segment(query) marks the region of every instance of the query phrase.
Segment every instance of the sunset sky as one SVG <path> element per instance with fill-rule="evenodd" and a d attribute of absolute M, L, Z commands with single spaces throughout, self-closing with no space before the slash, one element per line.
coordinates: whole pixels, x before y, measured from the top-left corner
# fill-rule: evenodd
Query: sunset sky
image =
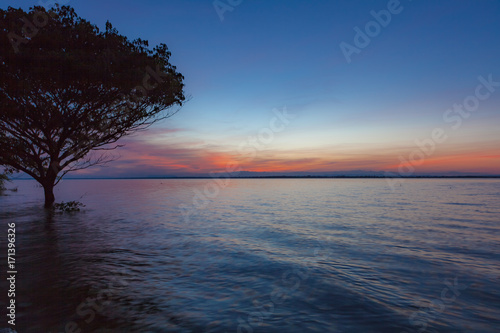
<path fill-rule="evenodd" d="M 122 140 L 126 147 L 113 152 L 121 157 L 104 168 L 98 167 L 82 171 L 81 175 L 114 177 L 186 175 L 225 171 L 229 164 L 248 171 L 322 171 L 367 170 L 400 172 L 412 167 L 414 173 L 439 172 L 456 172 L 500 174 L 500 2 L 492 0 L 478 1 L 366 1 L 220 0 L 217 11 L 212 0 L 167 0 L 120 1 L 73 0 L 64 2 L 75 8 L 78 14 L 102 28 L 108 19 L 120 32 L 132 39 L 140 37 L 149 40 L 151 46 L 165 42 L 172 53 L 171 61 L 185 77 L 186 94 L 192 98 L 177 114 L 144 132 Z M 14 2 L 23 8 L 47 2 L 23 1 Z M 0 1 L 2 9 L 12 5 L 14 1 Z"/>

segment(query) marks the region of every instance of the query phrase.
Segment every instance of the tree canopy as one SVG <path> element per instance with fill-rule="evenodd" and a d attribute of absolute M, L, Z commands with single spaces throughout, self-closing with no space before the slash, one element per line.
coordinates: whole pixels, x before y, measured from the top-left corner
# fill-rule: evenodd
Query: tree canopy
<path fill-rule="evenodd" d="M 0 9 L 0 164 L 29 174 L 45 188 L 45 206 L 50 207 L 54 201 L 53 188 L 66 173 L 105 162 L 106 156 L 90 157 L 89 152 L 97 150 L 108 150 L 118 147 L 117 141 L 123 136 L 142 129 L 175 113 L 185 100 L 183 89 L 183 77 L 169 61 L 171 54 L 166 45 L 161 44 L 151 49 L 147 40 L 137 39 L 132 41 L 122 35 L 107 21 L 104 31 L 77 15 L 74 9 L 68 6 L 58 6 L 49 10 L 39 7 L 32 7 L 28 12 L 10 7 L 6 10 Z"/>

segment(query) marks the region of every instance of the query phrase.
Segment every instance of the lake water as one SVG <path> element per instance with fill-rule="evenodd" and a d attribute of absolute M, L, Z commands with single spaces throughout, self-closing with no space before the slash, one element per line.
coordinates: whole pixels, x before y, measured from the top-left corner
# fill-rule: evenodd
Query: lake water
<path fill-rule="evenodd" d="M 18 186 L 18 191 L 0 197 L 1 235 L 7 235 L 7 223 L 16 223 L 16 328 L 18 333 L 105 332 L 477 332 L 500 332 L 500 179 L 425 179 L 407 180 L 391 189 L 384 179 L 235 179 L 220 185 L 209 179 L 171 180 L 63 180 L 56 190 L 56 201 L 79 200 L 87 206 L 80 212 L 49 214 L 42 209 L 42 191 L 34 181 L 18 180 L 8 187 Z M 1 236 L 1 328 L 6 326 L 6 236 Z"/>

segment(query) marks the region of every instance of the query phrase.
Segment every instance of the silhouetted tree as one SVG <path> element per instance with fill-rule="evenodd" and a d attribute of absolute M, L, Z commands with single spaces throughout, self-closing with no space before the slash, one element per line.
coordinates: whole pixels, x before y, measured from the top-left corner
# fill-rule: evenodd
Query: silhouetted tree
<path fill-rule="evenodd" d="M 4 191 L 5 189 L 5 185 L 4 185 L 6 181 L 10 181 L 9 177 L 8 177 L 11 172 L 8 171 L 8 170 L 1 173 L 0 174 L 0 192 Z"/>
<path fill-rule="evenodd" d="M 123 136 L 142 129 L 175 113 L 185 100 L 183 92 L 183 77 L 169 61 L 171 54 L 164 43 L 149 50 L 148 42 L 140 39 L 132 41 L 121 35 L 107 21 L 105 31 L 100 31 L 96 26 L 77 16 L 73 8 L 67 6 L 57 7 L 47 11 L 42 7 L 32 7 L 28 12 L 10 7 L 6 10 L 0 9 L 0 164 L 26 173 L 38 181 L 45 190 L 45 207 L 51 207 L 54 202 L 53 188 L 66 173 L 109 161 L 109 156 L 92 157 L 91 151 L 113 149 L 120 146 L 114 143 Z"/>

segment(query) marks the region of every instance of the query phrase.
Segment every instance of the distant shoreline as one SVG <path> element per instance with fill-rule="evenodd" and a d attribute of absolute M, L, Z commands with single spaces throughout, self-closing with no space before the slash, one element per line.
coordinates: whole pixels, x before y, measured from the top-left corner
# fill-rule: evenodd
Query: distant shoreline
<path fill-rule="evenodd" d="M 64 180 L 149 180 L 187 179 L 220 179 L 224 178 L 237 179 L 500 179 L 500 175 L 495 176 L 400 176 L 396 177 L 376 176 L 244 176 L 222 177 L 201 176 L 197 177 L 189 176 L 167 177 L 100 177 L 78 178 L 64 178 Z M 12 178 L 12 180 L 35 180 L 32 178 Z"/>

